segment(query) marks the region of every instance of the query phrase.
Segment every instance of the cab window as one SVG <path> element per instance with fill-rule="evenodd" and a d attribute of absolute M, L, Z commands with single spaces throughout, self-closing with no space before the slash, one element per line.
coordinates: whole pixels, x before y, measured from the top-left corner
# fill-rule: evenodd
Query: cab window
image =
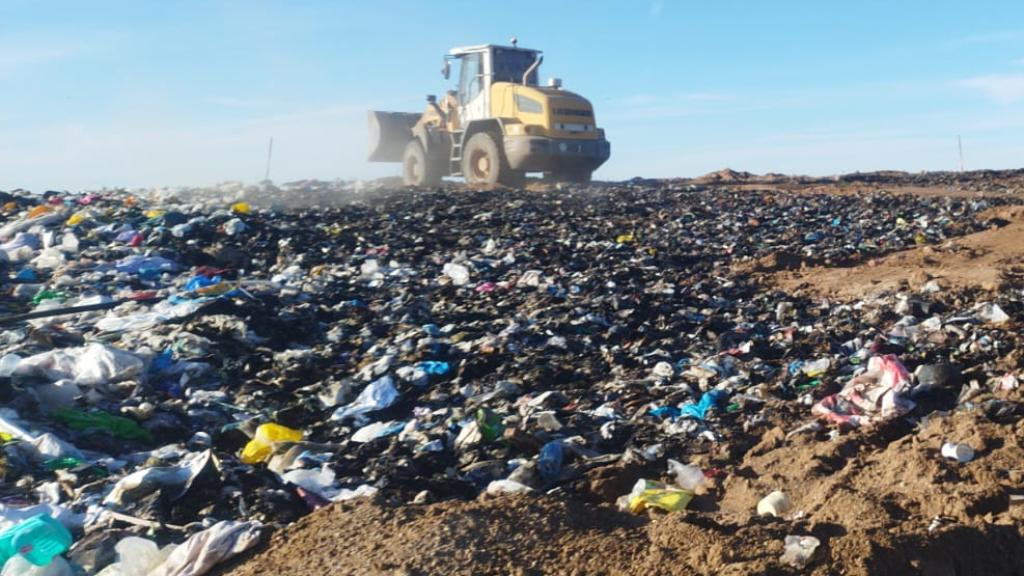
<path fill-rule="evenodd" d="M 481 62 L 482 62 L 481 54 L 468 54 L 462 57 L 462 62 L 459 87 L 459 100 L 464 105 L 469 103 L 481 92 L 483 79 Z"/>

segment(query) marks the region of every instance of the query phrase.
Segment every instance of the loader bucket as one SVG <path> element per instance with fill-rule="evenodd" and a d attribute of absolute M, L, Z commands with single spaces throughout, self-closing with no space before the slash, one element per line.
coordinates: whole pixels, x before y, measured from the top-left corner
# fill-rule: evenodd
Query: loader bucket
<path fill-rule="evenodd" d="M 405 148 L 412 137 L 412 128 L 422 115 L 415 113 L 369 111 L 369 161 L 378 162 L 400 162 Z"/>

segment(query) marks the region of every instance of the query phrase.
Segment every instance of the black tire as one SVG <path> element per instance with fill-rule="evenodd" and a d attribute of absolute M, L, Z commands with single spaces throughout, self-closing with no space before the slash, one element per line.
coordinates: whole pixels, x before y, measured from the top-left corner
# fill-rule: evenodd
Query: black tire
<path fill-rule="evenodd" d="M 429 157 L 418 139 L 412 139 L 405 147 L 402 160 L 402 180 L 405 185 L 421 187 L 438 185 L 441 181 L 440 163 L 434 158 Z"/>
<path fill-rule="evenodd" d="M 494 136 L 487 132 L 479 132 L 470 137 L 463 149 L 462 156 L 462 172 L 467 184 L 474 185 L 492 186 L 500 183 L 507 186 L 520 186 L 524 180 L 525 174 L 520 171 L 512 170 L 509 165 L 504 153 Z"/>
<path fill-rule="evenodd" d="M 572 171 L 560 171 L 548 173 L 545 174 L 545 179 L 556 182 L 562 182 L 586 184 L 591 183 L 592 171 L 586 170 L 574 170 Z"/>

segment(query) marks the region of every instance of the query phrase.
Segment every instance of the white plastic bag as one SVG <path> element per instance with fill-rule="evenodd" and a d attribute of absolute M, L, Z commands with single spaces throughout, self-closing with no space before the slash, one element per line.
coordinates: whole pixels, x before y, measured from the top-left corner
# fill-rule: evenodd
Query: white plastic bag
<path fill-rule="evenodd" d="M 48 351 L 22 359 L 15 368 L 14 374 L 21 376 L 43 377 L 53 381 L 65 379 L 73 381 L 75 384 L 89 386 L 135 378 L 142 374 L 144 366 L 143 360 L 131 353 L 99 343 L 91 343 L 86 346 Z"/>
<path fill-rule="evenodd" d="M 366 413 L 389 407 L 398 399 L 399 394 L 390 375 L 386 375 L 366 386 L 353 402 L 336 410 L 330 419 L 337 421 L 360 416 Z"/>
<path fill-rule="evenodd" d="M 260 524 L 256 522 L 221 521 L 209 528 L 193 535 L 170 553 L 163 563 L 150 572 L 147 576 L 200 576 L 205 574 L 218 564 L 250 548 L 258 543 L 260 536 Z"/>

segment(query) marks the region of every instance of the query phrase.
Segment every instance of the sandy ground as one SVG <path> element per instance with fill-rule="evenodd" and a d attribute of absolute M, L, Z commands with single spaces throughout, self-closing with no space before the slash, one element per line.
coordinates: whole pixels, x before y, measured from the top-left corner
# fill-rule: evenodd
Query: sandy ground
<path fill-rule="evenodd" d="M 934 280 L 943 288 L 978 288 L 994 292 L 1024 277 L 1024 207 L 1014 206 L 990 210 L 985 216 L 991 219 L 991 229 L 957 238 L 937 246 L 924 246 L 891 254 L 850 267 L 804 267 L 797 270 L 775 270 L 765 278 L 766 283 L 774 285 L 790 293 L 808 293 L 850 299 L 906 287 L 917 289 L 930 280 Z"/>
<path fill-rule="evenodd" d="M 377 501 L 333 505 L 275 535 L 266 548 L 229 574 L 239 576 L 264 574 L 455 575 L 488 574 L 691 575 L 808 574 L 887 575 L 1024 574 L 1024 505 L 1010 505 L 1011 496 L 1024 494 L 1024 424 L 1002 425 L 976 414 L 960 413 L 949 419 L 934 419 L 907 436 L 899 430 L 884 430 L 874 434 L 851 434 L 832 441 L 810 434 L 786 438 L 781 428 L 769 432 L 737 465 L 729 467 L 726 479 L 683 514 L 634 516 L 605 505 L 557 497 L 483 497 L 477 501 L 395 506 Z M 799 570 L 779 562 L 786 534 L 811 534 L 823 542 L 812 565 Z M 794 510 L 787 519 L 756 518 L 755 505 L 762 495 L 779 488 L 792 495 Z M 958 437 L 976 449 L 979 459 L 965 466 L 937 456 L 944 438 Z M 605 483 L 628 484 L 636 478 L 627 466 L 592 481 L 599 492 Z"/>

